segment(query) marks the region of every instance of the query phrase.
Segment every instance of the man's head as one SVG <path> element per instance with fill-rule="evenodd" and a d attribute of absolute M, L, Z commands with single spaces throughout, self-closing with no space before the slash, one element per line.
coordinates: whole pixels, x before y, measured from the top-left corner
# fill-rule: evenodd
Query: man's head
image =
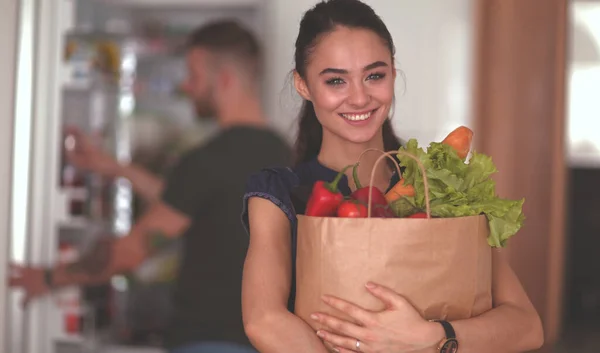
<path fill-rule="evenodd" d="M 253 91 L 260 81 L 261 71 L 261 48 L 253 34 L 238 23 L 230 20 L 221 20 L 198 28 L 189 37 L 187 47 L 188 78 L 184 85 L 184 89 L 195 105 L 196 110 L 199 118 L 210 118 L 215 117 L 219 104 L 225 104 L 227 97 L 237 90 Z"/>

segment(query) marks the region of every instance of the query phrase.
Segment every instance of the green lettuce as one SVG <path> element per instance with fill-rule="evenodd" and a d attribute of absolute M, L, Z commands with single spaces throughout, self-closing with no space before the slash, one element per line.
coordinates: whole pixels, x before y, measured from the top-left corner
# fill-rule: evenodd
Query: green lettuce
<path fill-rule="evenodd" d="M 398 157 L 404 170 L 403 177 L 406 185 L 413 185 L 415 192 L 415 197 L 404 197 L 393 202 L 390 206 L 399 217 L 405 217 L 417 212 L 423 212 L 425 208 L 425 188 L 422 173 L 415 160 L 405 156 L 403 152 L 410 153 L 419 159 L 425 169 L 429 186 L 430 200 L 432 216 L 445 218 L 471 216 L 485 214 L 489 223 L 490 229 L 488 240 L 489 245 L 493 247 L 505 247 L 508 239 L 518 232 L 524 223 L 523 206 L 524 200 L 510 200 L 499 198 L 496 193 L 495 184 L 491 177 L 497 170 L 491 158 L 483 154 L 474 152 L 468 163 L 464 162 L 450 146 L 435 142 L 431 143 L 426 151 L 419 147 L 416 139 L 411 139 L 405 146 L 400 148 Z"/>

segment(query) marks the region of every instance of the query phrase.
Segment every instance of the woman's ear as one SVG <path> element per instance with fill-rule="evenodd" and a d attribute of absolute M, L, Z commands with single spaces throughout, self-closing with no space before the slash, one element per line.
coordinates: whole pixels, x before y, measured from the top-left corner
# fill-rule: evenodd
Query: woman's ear
<path fill-rule="evenodd" d="M 302 98 L 306 100 L 311 101 L 311 97 L 305 80 L 300 76 L 298 72 L 294 70 L 293 74 L 294 78 L 294 85 L 298 93 Z"/>

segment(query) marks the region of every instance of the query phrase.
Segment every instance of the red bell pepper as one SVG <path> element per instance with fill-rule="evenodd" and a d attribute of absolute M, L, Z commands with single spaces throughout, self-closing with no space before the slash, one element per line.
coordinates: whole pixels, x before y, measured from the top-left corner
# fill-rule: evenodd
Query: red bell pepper
<path fill-rule="evenodd" d="M 348 166 L 340 172 L 332 182 L 317 181 L 313 187 L 312 192 L 307 204 L 305 216 L 322 217 L 327 217 L 334 216 L 338 208 L 345 198 L 338 189 L 338 185 L 345 172 L 350 166 Z"/>
<path fill-rule="evenodd" d="M 415 218 L 413 219 L 422 218 L 427 218 L 427 214 L 423 212 L 418 212 L 420 213 L 416 213 L 412 215 L 408 216 L 408 218 Z"/>
<path fill-rule="evenodd" d="M 366 218 L 368 214 L 368 210 L 365 205 L 353 200 L 349 200 L 342 202 L 337 211 L 337 216 L 341 218 Z"/>
<path fill-rule="evenodd" d="M 390 208 L 384 194 L 376 187 L 372 187 L 372 216 L 375 217 L 391 218 L 396 216 Z M 356 190 L 351 194 L 351 198 L 355 200 L 359 201 L 367 205 L 369 200 L 369 191 L 371 187 L 362 187 L 359 180 L 357 171 L 358 163 L 353 167 L 353 177 L 356 186 Z"/>

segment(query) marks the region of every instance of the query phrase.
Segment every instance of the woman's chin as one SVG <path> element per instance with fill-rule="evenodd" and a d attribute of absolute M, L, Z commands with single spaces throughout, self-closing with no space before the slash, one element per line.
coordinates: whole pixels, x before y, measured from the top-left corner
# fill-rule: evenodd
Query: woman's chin
<path fill-rule="evenodd" d="M 381 136 L 378 136 L 378 131 L 372 132 L 368 131 L 364 131 L 360 133 L 350 134 L 342 137 L 348 142 L 357 145 L 376 145 L 377 139 L 381 139 Z"/>

